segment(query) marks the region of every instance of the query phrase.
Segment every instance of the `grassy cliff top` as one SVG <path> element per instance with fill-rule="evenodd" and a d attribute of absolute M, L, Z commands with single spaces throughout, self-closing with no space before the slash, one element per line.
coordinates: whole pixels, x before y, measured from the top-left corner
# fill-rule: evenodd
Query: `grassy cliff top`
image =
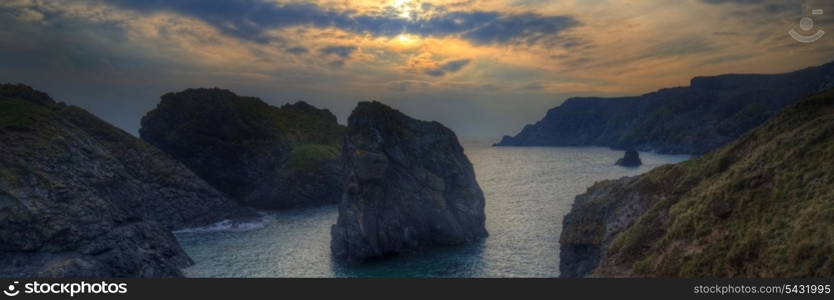
<path fill-rule="evenodd" d="M 146 118 L 151 117 L 164 111 L 175 111 L 182 114 L 177 115 L 179 122 L 201 124 L 192 118 L 202 118 L 210 114 L 219 114 L 226 118 L 236 117 L 247 121 L 253 126 L 268 130 L 277 130 L 292 143 L 303 144 L 316 144 L 341 145 L 345 127 L 338 124 L 336 118 L 329 110 L 316 108 L 302 101 L 277 107 L 269 105 L 258 98 L 239 96 L 228 90 L 215 88 L 211 89 L 188 89 L 184 91 L 164 95 L 157 109 L 150 112 Z"/>
<path fill-rule="evenodd" d="M 673 277 L 827 277 L 834 276 L 834 206 L 834 90 L 829 90 L 799 102 L 733 143 L 702 157 L 679 164 L 660 168 L 641 176 L 607 197 L 612 199 L 629 192 L 636 192 L 660 199 L 631 226 L 616 237 L 596 273 L 602 276 L 627 275 Z M 603 185 L 618 184 L 614 180 Z"/>

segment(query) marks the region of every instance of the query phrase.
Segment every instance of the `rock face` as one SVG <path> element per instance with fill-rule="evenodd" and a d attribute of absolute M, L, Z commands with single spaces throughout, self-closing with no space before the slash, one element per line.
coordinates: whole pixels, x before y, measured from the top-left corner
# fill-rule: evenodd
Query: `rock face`
<path fill-rule="evenodd" d="M 834 85 L 834 62 L 825 65 L 784 74 L 768 75 L 724 75 L 712 77 L 699 77 L 692 80 L 689 87 L 670 88 L 636 97 L 610 98 L 572 98 L 564 102 L 561 106 L 551 109 L 541 121 L 527 126 L 515 137 L 506 136 L 496 146 L 603 146 L 620 150 L 631 149 L 669 154 L 704 154 L 730 142 L 763 123 L 782 109 L 805 97 Z"/>
<path fill-rule="evenodd" d="M 338 160 L 345 129 L 329 111 L 315 108 L 303 102 L 277 107 L 271 106 L 256 98 L 239 96 L 227 90 L 215 89 L 189 89 L 182 92 L 165 94 L 158 106 L 143 118 L 140 134 L 143 139 L 174 157 L 219 190 L 245 205 L 269 209 L 281 209 L 339 203 L 343 190 L 343 175 L 341 164 Z"/>
<path fill-rule="evenodd" d="M 706 155 L 683 163 L 661 167 L 641 176 L 597 183 L 584 194 L 577 196 L 572 210 L 564 219 L 561 239 L 561 272 L 564 277 L 598 276 L 607 277 L 834 277 L 834 240 L 830 239 L 834 232 L 834 148 L 834 90 L 829 90 L 799 102 L 736 141 Z"/>
<path fill-rule="evenodd" d="M 47 95 L 22 85 L 0 85 L 0 211 L 0 277 L 25 277 L 32 276 L 55 277 L 158 277 L 181 276 L 179 268 L 192 264 L 171 233 L 171 229 L 204 225 L 224 219 L 250 214 L 200 179 L 189 170 L 160 151 L 77 107 L 56 103 Z"/>
<path fill-rule="evenodd" d="M 436 245 L 457 245 L 470 243 L 486 236 L 483 194 L 476 180 L 473 168 L 453 132 L 439 123 L 415 120 L 378 102 L 361 102 L 351 114 L 343 153 L 349 173 L 348 185 L 339 208 L 338 222 L 332 228 L 331 250 L 334 256 L 346 261 L 360 261 L 417 250 Z"/>
<path fill-rule="evenodd" d="M 642 165 L 642 162 L 639 156 L 639 153 L 635 150 L 627 150 L 625 153 L 624 157 L 620 159 L 616 162 L 616 166 L 617 165 L 625 167 L 637 167 Z"/>

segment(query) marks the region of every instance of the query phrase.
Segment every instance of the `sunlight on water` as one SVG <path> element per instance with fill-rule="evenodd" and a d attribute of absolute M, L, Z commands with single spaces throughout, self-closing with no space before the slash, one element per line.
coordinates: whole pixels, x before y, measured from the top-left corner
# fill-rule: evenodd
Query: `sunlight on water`
<path fill-rule="evenodd" d="M 463 144 L 475 168 L 479 183 L 485 194 L 488 238 L 476 245 L 436 249 L 418 254 L 406 255 L 358 266 L 347 266 L 331 261 L 329 245 L 331 225 L 335 223 L 338 212 L 336 206 L 271 213 L 269 222 L 260 228 L 248 231 L 200 231 L 180 232 L 176 234 L 183 247 L 197 264 L 185 270 L 189 277 L 558 277 L 559 237 L 563 217 L 570 209 L 575 195 L 582 193 L 596 181 L 640 174 L 661 165 L 686 160 L 689 156 L 675 156 L 640 153 L 644 166 L 637 168 L 622 168 L 613 164 L 624 152 L 600 148 L 519 148 L 489 147 L 488 142 L 471 141 Z"/>

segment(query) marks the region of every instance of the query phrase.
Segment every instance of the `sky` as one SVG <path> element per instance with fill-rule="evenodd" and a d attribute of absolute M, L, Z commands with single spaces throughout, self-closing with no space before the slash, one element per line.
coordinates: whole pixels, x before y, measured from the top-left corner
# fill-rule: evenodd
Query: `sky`
<path fill-rule="evenodd" d="M 220 87 L 276 105 L 301 100 L 333 111 L 343 124 L 358 101 L 379 100 L 419 119 L 439 121 L 463 136 L 497 137 L 516 134 L 525 124 L 537 122 L 548 110 L 572 96 L 614 96 L 637 95 L 668 87 L 688 85 L 691 77 L 729 73 L 780 73 L 834 61 L 834 0 L 536 0 L 329 0 L 307 1 L 279 0 L 4 0 L 0 2 L 0 82 L 25 83 L 50 94 L 56 100 L 80 106 L 136 136 L 142 116 L 157 104 L 162 94 L 197 87 Z M 821 29 L 829 33 L 810 45 L 793 40 L 787 33 L 791 28 L 809 35 Z M 798 24 L 804 15 L 815 20 L 813 29 L 804 32 Z M 812 9 L 823 9 L 823 15 L 811 15 Z"/>

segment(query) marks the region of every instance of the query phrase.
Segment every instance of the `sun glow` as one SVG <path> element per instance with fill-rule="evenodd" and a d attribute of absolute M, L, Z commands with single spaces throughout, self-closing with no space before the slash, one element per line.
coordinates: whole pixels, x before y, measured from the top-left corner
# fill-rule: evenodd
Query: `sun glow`
<path fill-rule="evenodd" d="M 417 39 L 409 35 L 405 34 L 400 34 L 398 37 L 399 44 L 400 43 L 404 45 L 409 45 L 413 44 L 417 42 Z"/>
<path fill-rule="evenodd" d="M 412 4 L 413 0 L 395 0 L 392 6 L 399 11 L 398 17 L 409 19 L 411 16 L 411 14 L 414 9 Z"/>

